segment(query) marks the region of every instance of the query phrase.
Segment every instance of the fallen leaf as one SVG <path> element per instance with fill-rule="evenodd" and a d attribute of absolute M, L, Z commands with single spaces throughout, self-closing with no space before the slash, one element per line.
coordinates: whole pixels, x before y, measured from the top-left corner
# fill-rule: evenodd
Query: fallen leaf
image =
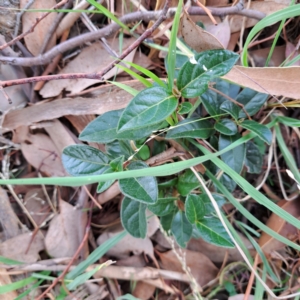
<path fill-rule="evenodd" d="M 0 286 L 5 286 L 11 284 L 12 282 L 7 270 L 3 268 L 0 268 Z M 13 300 L 17 298 L 18 296 L 18 294 L 16 290 L 10 292 L 8 292 L 3 295 L 0 295 L 0 300 Z"/>
<path fill-rule="evenodd" d="M 30 33 L 24 37 L 25 43 L 29 51 L 35 56 L 39 55 L 42 46 L 46 35 L 54 22 L 57 14 L 56 12 L 51 12 L 48 16 L 38 23 L 33 32 Z M 42 16 L 46 12 L 38 11 L 30 12 L 25 12 L 22 17 L 22 23 L 23 33 L 26 32 L 36 23 L 36 19 Z M 49 9 L 56 5 L 56 0 L 40 0 L 38 1 L 34 1 L 30 8 L 30 9 L 34 9 L 39 10 Z M 48 44 L 46 50 L 51 49 L 55 45 L 56 41 L 56 34 L 54 34 Z M 30 0 L 20 0 L 20 9 L 24 8 L 29 1 Z"/>
<path fill-rule="evenodd" d="M 296 46 L 293 44 L 289 42 L 286 43 L 285 58 L 288 58 L 288 61 L 290 61 L 295 58 L 295 57 L 299 55 L 299 49 L 296 49 Z M 294 66 L 300 66 L 300 60 L 299 60 L 292 65 Z"/>
<path fill-rule="evenodd" d="M 80 54 L 57 74 L 80 73 L 84 72 L 89 73 L 96 73 L 101 71 L 115 60 L 105 49 L 102 43 L 98 42 L 94 42 L 91 46 L 84 48 Z M 96 83 L 103 82 L 103 80 L 79 79 L 65 79 L 67 80 L 51 81 L 47 82 L 40 91 L 40 94 L 45 98 L 53 97 L 59 95 L 64 88 L 72 93 L 77 93 Z M 108 79 L 119 73 L 124 72 L 119 68 L 115 67 L 103 76 L 104 80 Z M 134 38 L 123 39 L 123 49 L 125 49 L 134 42 Z M 119 47 L 119 40 L 115 39 L 109 44 L 113 50 L 118 51 Z M 135 54 L 135 50 L 125 57 L 124 61 L 132 61 Z"/>
<path fill-rule="evenodd" d="M 150 239 L 147 237 L 144 239 L 135 238 L 128 234 L 127 236 L 121 240 L 118 244 L 111 248 L 106 254 L 113 257 L 120 258 L 124 258 L 128 257 L 132 252 L 135 256 L 143 253 L 151 257 L 154 257 L 154 252 L 153 245 Z M 112 230 L 108 230 L 104 232 L 98 237 L 97 242 L 98 246 L 102 244 L 107 240 L 113 237 L 119 233 L 122 229 L 120 227 L 116 227 L 112 232 Z"/>
<path fill-rule="evenodd" d="M 218 269 L 212 262 L 208 257 L 201 253 L 189 250 L 184 250 L 185 254 L 184 256 L 185 258 L 186 264 L 190 269 L 192 274 L 200 286 L 202 286 L 206 284 L 212 280 L 216 277 L 218 273 Z M 178 272 L 182 272 L 182 266 L 183 262 L 179 261 L 173 250 L 171 250 L 164 253 L 155 252 L 159 255 L 160 263 L 161 267 L 166 270 L 170 270 Z"/>
<path fill-rule="evenodd" d="M 296 99 L 300 97 L 300 67 L 296 67 L 266 68 L 268 67 L 260 68 L 248 68 L 239 66 L 235 66 L 230 72 L 226 74 L 223 78 L 239 85 L 250 88 L 259 92 L 265 93 L 278 96 L 283 96 Z"/>
<path fill-rule="evenodd" d="M 253 60 L 255 64 L 255 67 L 264 67 L 268 56 L 270 52 L 271 48 L 272 47 L 267 47 L 269 48 L 264 48 L 260 49 L 252 50 L 249 51 L 249 55 Z M 281 45 L 283 46 L 276 46 L 274 49 L 271 59 L 269 63 L 269 67 L 276 67 L 280 66 L 285 59 L 285 45 Z"/>
<path fill-rule="evenodd" d="M 231 296 L 227 299 L 229 300 L 244 300 L 245 294 L 236 294 L 238 295 Z M 247 300 L 255 300 L 255 297 L 253 295 L 249 295 L 247 298 Z"/>
<path fill-rule="evenodd" d="M 120 109 L 126 107 L 130 100 L 133 98 L 132 95 L 121 89 L 113 85 L 105 85 L 96 91 L 93 98 L 85 98 L 81 97 L 60 99 L 53 101 L 46 101 L 21 109 L 9 112 L 5 115 L 2 126 L 2 132 L 4 133 L 15 129 L 24 125 L 28 126 L 41 121 L 55 119 L 67 115 L 103 114 L 108 111 Z M 145 86 L 137 80 L 126 82 L 129 86 L 138 90 L 142 90 Z"/>
<path fill-rule="evenodd" d="M 293 240 L 298 237 L 298 232 L 297 228 L 292 225 L 293 224 L 288 223 L 277 215 L 273 213 L 268 220 L 266 224 L 269 228 L 286 238 Z M 263 231 L 258 242 L 261 247 L 265 253 L 269 253 L 275 251 L 287 246 L 285 244 L 272 237 Z M 300 216 L 300 200 L 297 199 L 292 201 L 287 201 L 283 200 L 278 203 L 278 207 L 279 206 L 294 217 L 299 218 Z"/>
<path fill-rule="evenodd" d="M 138 281 L 135 286 L 134 291 L 133 289 L 132 294 L 133 296 L 138 298 L 139 299 L 147 300 L 151 298 L 154 293 L 156 289 L 156 287 L 147 283 L 142 281 Z"/>
<path fill-rule="evenodd" d="M 79 246 L 81 241 L 79 238 L 79 227 L 81 226 L 80 221 L 82 212 L 80 210 L 76 210 L 73 206 L 66 202 L 61 199 L 59 203 L 59 208 L 60 212 L 51 220 L 45 239 L 45 243 L 46 249 L 50 256 L 55 258 L 68 257 L 72 257 L 75 253 Z"/>
<path fill-rule="evenodd" d="M 44 239 L 41 233 L 36 233 L 38 234 L 34 235 L 30 232 L 28 233 L 22 234 L 8 240 L 0 244 L 0 255 L 15 260 L 26 263 L 32 263 L 37 261 L 39 257 L 39 252 L 45 249 Z"/>
<path fill-rule="evenodd" d="M 181 19 L 180 27 L 181 29 L 181 33 L 186 44 L 188 45 L 197 52 L 202 52 L 207 50 L 216 49 L 224 49 L 224 47 L 220 42 L 215 36 L 194 23 L 185 11 L 184 10 L 183 16 Z M 229 35 L 230 37 L 230 33 L 229 31 Z"/>
<path fill-rule="evenodd" d="M 227 49 L 230 39 L 231 35 L 230 24 L 229 26 L 228 18 L 225 18 L 223 22 L 221 22 L 216 25 L 210 25 L 205 28 L 205 30 L 211 34 L 216 38 L 218 42 L 220 42 L 223 47 L 223 48 Z"/>

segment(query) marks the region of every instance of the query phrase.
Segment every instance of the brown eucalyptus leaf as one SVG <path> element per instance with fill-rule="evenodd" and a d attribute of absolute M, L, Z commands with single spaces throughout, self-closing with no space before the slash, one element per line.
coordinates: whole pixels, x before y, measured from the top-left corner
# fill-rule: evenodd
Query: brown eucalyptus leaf
<path fill-rule="evenodd" d="M 76 210 L 73 206 L 66 202 L 60 199 L 59 206 L 59 213 L 51 221 L 46 235 L 45 240 L 46 249 L 50 256 L 55 258 L 68 257 L 72 257 L 75 253 L 80 245 L 79 232 L 80 221 L 82 212 L 80 210 Z"/>
<path fill-rule="evenodd" d="M 51 12 L 48 16 L 38 23 L 33 32 L 30 33 L 24 37 L 25 43 L 29 51 L 35 56 L 39 55 L 42 46 L 45 38 L 55 19 L 57 14 L 56 12 Z M 42 16 L 46 12 L 38 11 L 32 12 L 25 12 L 22 17 L 22 23 L 23 33 L 28 31 L 36 22 L 36 19 Z M 56 0 L 39 0 L 38 1 L 34 1 L 30 8 L 31 9 L 41 10 L 45 9 L 49 9 L 56 5 Z M 56 41 L 56 34 L 54 34 L 49 42 L 47 49 L 51 49 L 55 45 Z M 24 8 L 24 7 L 30 0 L 20 0 L 20 8 Z"/>
<path fill-rule="evenodd" d="M 230 40 L 231 34 L 230 25 L 228 21 L 228 18 L 225 18 L 224 21 L 221 22 L 216 25 L 210 25 L 206 27 L 206 31 L 213 35 L 217 40 L 219 42 L 222 44 L 223 48 L 227 49 Z"/>
<path fill-rule="evenodd" d="M 278 68 L 274 67 L 254 68 L 249 68 L 238 66 L 234 66 L 229 73 L 226 74 L 223 78 L 239 85 L 253 89 L 259 92 L 265 93 L 277 96 L 284 96 L 290 98 L 298 99 L 300 96 L 300 67 L 284 67 Z"/>
<path fill-rule="evenodd" d="M 207 50 L 216 49 L 224 49 L 224 47 L 218 39 L 212 34 L 207 31 L 206 31 L 194 23 L 191 19 L 186 12 L 184 12 L 180 23 L 181 33 L 186 44 L 190 46 L 193 49 L 198 52 L 202 52 Z"/>
<path fill-rule="evenodd" d="M 37 261 L 39 257 L 39 252 L 45 249 L 44 239 L 41 233 L 34 234 L 30 232 L 22 234 L 8 240 L 0 244 L 0 255 L 11 259 L 26 263 L 32 263 Z"/>
<path fill-rule="evenodd" d="M 218 273 L 218 269 L 212 262 L 208 257 L 201 253 L 189 250 L 184 250 L 185 254 L 185 258 L 186 264 L 190 269 L 192 274 L 200 286 L 202 286 L 206 284 L 212 280 L 216 277 Z M 156 252 L 158 254 L 160 261 L 160 266 L 166 270 L 170 270 L 178 272 L 182 272 L 182 263 L 177 257 L 173 250 L 162 253 Z"/>
<path fill-rule="evenodd" d="M 137 298 L 146 300 L 151 299 L 153 294 L 154 294 L 156 287 L 152 285 L 142 281 L 138 281 L 135 286 L 134 290 L 132 291 L 132 295 Z"/>

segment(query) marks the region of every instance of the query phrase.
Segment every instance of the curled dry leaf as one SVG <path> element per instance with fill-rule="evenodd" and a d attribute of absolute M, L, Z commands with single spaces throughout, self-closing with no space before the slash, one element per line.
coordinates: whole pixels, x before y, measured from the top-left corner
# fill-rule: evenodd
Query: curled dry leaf
<path fill-rule="evenodd" d="M 81 211 L 77 210 L 70 204 L 60 199 L 59 207 L 61 212 L 55 216 L 51 221 L 46 235 L 45 240 L 46 249 L 50 256 L 56 258 L 67 257 L 71 257 L 75 254 L 80 244 L 79 233 L 80 227 Z"/>
<path fill-rule="evenodd" d="M 192 274 L 197 281 L 200 286 L 202 286 L 206 284 L 212 280 L 217 276 L 218 272 L 217 268 L 208 257 L 201 253 L 189 250 L 184 250 L 185 254 L 184 257 L 186 261 L 186 265 L 190 268 Z M 157 252 L 160 260 L 160 264 L 162 268 L 166 270 L 170 270 L 178 272 L 182 272 L 182 266 L 183 262 L 179 261 L 179 260 L 173 250 L 171 250 L 164 253 Z"/>
<path fill-rule="evenodd" d="M 42 234 L 38 232 L 35 236 L 30 232 L 28 233 L 22 234 L 8 240 L 0 244 L 0 255 L 11 259 L 26 263 L 32 263 L 37 261 L 39 257 L 39 252 L 45 249 L 44 240 Z"/>
<path fill-rule="evenodd" d="M 296 99 L 300 97 L 300 67 L 296 67 L 268 68 L 267 67 L 261 68 L 249 68 L 238 66 L 234 66 L 229 73 L 226 74 L 223 78 L 239 85 L 250 88 L 259 92 L 260 92 L 277 96 L 283 96 Z"/>
<path fill-rule="evenodd" d="M 273 230 L 288 239 L 293 240 L 298 237 L 298 232 L 297 228 L 292 225 L 293 224 L 288 223 L 277 215 L 273 213 L 267 221 L 266 225 Z M 273 251 L 276 251 L 286 246 L 286 245 L 275 239 L 269 235 L 264 232 L 260 235 L 259 244 L 262 249 L 265 253 L 269 253 Z M 279 206 L 294 217 L 299 218 L 300 216 L 300 198 L 292 201 L 287 201 L 283 200 L 278 203 Z"/>
<path fill-rule="evenodd" d="M 24 37 L 25 43 L 29 51 L 35 56 L 39 55 L 42 46 L 45 38 L 56 17 L 57 13 L 52 12 L 35 27 L 34 31 Z M 36 12 L 25 12 L 22 17 L 22 24 L 23 32 L 27 32 L 32 26 L 32 25 L 36 23 L 36 19 L 42 16 L 45 12 L 34 11 Z M 34 1 L 30 8 L 31 9 L 41 10 L 45 9 L 49 9 L 57 4 L 55 0 L 37 0 L 39 1 Z M 56 34 L 54 34 L 48 44 L 47 50 L 51 48 L 55 45 L 56 39 Z M 20 0 L 20 7 L 23 8 L 30 0 Z"/>
<path fill-rule="evenodd" d="M 58 74 L 77 73 L 96 73 L 101 71 L 112 62 L 116 59 L 110 54 L 107 51 L 104 47 L 101 42 L 96 42 L 82 50 L 83 51 L 64 68 Z M 67 80 L 53 81 L 48 81 L 40 91 L 40 93 L 44 98 L 53 97 L 59 95 L 64 88 L 72 93 L 77 93 L 92 85 L 96 83 L 103 82 L 103 80 L 79 79 L 76 80 L 72 79 L 65 79 Z M 103 76 L 103 79 L 106 80 L 123 71 L 119 68 L 115 67 Z M 124 39 L 123 49 L 125 49 L 134 42 L 134 38 Z M 110 43 L 112 49 L 117 52 L 119 48 L 119 41 L 116 39 Z M 135 50 L 125 57 L 124 61 L 132 61 L 135 54 Z"/>
<path fill-rule="evenodd" d="M 224 47 L 218 39 L 212 34 L 207 31 L 206 31 L 192 21 L 186 12 L 184 12 L 180 23 L 181 33 L 185 42 L 188 45 L 197 52 L 202 52 L 207 50 L 216 49 L 224 49 Z M 230 30 L 229 32 L 229 36 L 230 38 Z M 229 42 L 229 38 L 228 39 Z"/>
<path fill-rule="evenodd" d="M 116 245 L 109 250 L 106 254 L 113 257 L 120 258 L 125 258 L 129 256 L 133 253 L 134 255 L 138 255 L 142 253 L 154 258 L 154 252 L 153 245 L 150 239 L 147 237 L 144 239 L 135 238 L 128 234 L 125 238 L 124 238 Z M 97 242 L 98 246 L 102 244 L 107 240 L 113 237 L 119 233 L 122 229 L 118 227 L 113 231 L 105 231 L 98 237 Z"/>

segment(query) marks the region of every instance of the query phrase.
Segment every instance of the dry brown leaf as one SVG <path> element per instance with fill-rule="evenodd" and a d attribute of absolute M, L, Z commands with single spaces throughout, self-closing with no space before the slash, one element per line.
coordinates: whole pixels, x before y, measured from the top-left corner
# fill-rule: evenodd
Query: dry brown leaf
<path fill-rule="evenodd" d="M 266 68 L 248 68 L 239 66 L 235 66 L 230 72 L 222 77 L 239 85 L 253 89 L 260 92 L 278 96 L 283 96 L 296 99 L 300 98 L 300 67 Z"/>
<path fill-rule="evenodd" d="M 44 173 L 48 176 L 66 176 L 67 174 L 62 164 L 61 159 L 61 153 L 56 147 L 51 139 L 47 135 L 40 133 L 36 134 L 27 134 L 24 140 L 21 144 L 21 149 L 24 156 L 28 162 L 30 164 L 38 170 Z"/>
<path fill-rule="evenodd" d="M 239 40 L 240 34 L 240 32 L 235 32 L 237 33 L 232 33 L 230 37 L 229 43 L 227 47 L 228 50 L 233 51 L 234 51 L 235 48 Z"/>
<path fill-rule="evenodd" d="M 238 295 L 231 296 L 227 299 L 229 300 L 244 300 L 245 298 L 245 294 L 236 294 Z M 247 300 L 255 300 L 255 297 L 252 295 L 248 295 Z"/>
<path fill-rule="evenodd" d="M 191 239 L 188 244 L 187 248 L 194 251 L 200 252 L 205 255 L 212 261 L 215 263 L 221 263 L 223 262 L 226 255 L 228 254 L 227 258 L 229 262 L 240 261 L 242 260 L 242 255 L 241 257 L 240 253 L 237 248 L 227 248 L 219 247 L 215 245 L 208 243 L 205 241 L 201 239 Z M 255 254 L 252 244 L 244 236 L 240 234 L 240 237 L 251 254 Z"/>
<path fill-rule="evenodd" d="M 216 38 L 218 42 L 220 42 L 223 47 L 223 48 L 227 49 L 230 39 L 231 35 L 231 31 L 230 26 L 228 20 L 228 18 L 225 18 L 223 22 L 219 23 L 217 24 L 219 25 L 210 25 L 205 28 L 205 30 L 211 34 Z"/>
<path fill-rule="evenodd" d="M 82 50 L 82 52 L 57 74 L 78 73 L 96 73 L 101 71 L 116 59 L 111 56 L 100 42 L 96 42 Z M 47 82 L 44 86 L 40 91 L 40 93 L 44 98 L 53 97 L 59 95 L 64 88 L 72 93 L 77 93 L 92 85 L 103 81 L 99 80 L 83 79 L 65 79 L 67 80 L 51 81 Z M 115 67 L 103 76 L 104 79 L 108 79 L 123 71 L 119 68 Z M 118 52 L 119 46 L 119 41 L 116 39 L 109 43 L 112 49 Z M 134 38 L 124 39 L 123 44 L 123 49 L 125 49 L 134 42 Z M 136 51 L 134 49 L 129 55 L 125 57 L 124 61 L 132 61 Z"/>
<path fill-rule="evenodd" d="M 154 257 L 154 252 L 153 245 L 150 239 L 147 237 L 144 239 L 135 238 L 128 234 L 126 237 L 121 240 L 118 244 L 113 247 L 106 253 L 108 256 L 112 256 L 118 258 L 124 258 L 128 257 L 132 252 L 135 256 L 143 253 L 150 256 L 150 257 Z M 118 234 L 123 228 L 117 227 L 112 231 L 108 231 L 108 230 L 104 232 L 98 237 L 97 242 L 98 246 L 102 244 L 107 240 L 113 237 Z"/>
<path fill-rule="evenodd" d="M 200 286 L 202 286 L 206 284 L 212 280 L 216 277 L 218 273 L 218 269 L 212 262 L 208 257 L 201 253 L 189 250 L 185 250 L 186 254 L 185 255 L 186 264 L 190 269 L 192 274 Z M 182 262 L 180 262 L 173 250 L 163 253 L 156 252 L 160 259 L 160 264 L 162 268 L 166 270 L 170 270 L 178 272 L 182 272 Z"/>
<path fill-rule="evenodd" d="M 29 51 L 35 56 L 40 54 L 41 47 L 44 41 L 45 37 L 47 33 L 51 27 L 56 17 L 57 13 L 52 12 L 35 27 L 34 31 L 24 37 L 25 43 Z M 36 11 L 34 12 L 25 12 L 22 17 L 22 23 L 23 33 L 28 31 L 32 26 L 32 25 L 36 23 L 36 19 L 42 16 L 46 12 L 40 12 Z M 57 4 L 55 0 L 37 0 L 39 1 L 34 1 L 30 8 L 31 9 L 36 9 L 38 10 L 49 9 Z M 49 42 L 46 50 L 51 48 L 55 45 L 56 39 L 56 34 L 54 34 Z M 30 0 L 20 0 L 20 8 L 22 9 Z"/>
<path fill-rule="evenodd" d="M 155 291 L 156 287 L 148 283 L 142 281 L 138 281 L 135 286 L 134 291 L 133 289 L 132 294 L 133 296 L 138 298 L 139 299 L 147 300 L 151 298 Z"/>
<path fill-rule="evenodd" d="M 41 121 L 55 119 L 67 115 L 103 114 L 108 111 L 120 109 L 126 107 L 129 102 L 132 98 L 132 95 L 117 87 L 112 85 L 107 85 L 93 93 L 95 94 L 94 98 L 85 98 L 81 97 L 71 98 L 65 98 L 49 102 L 49 101 L 42 102 L 23 109 L 12 111 L 6 114 L 2 126 L 2 132 L 7 132 L 24 125 L 28 126 Z M 142 90 L 145 86 L 136 80 L 132 81 L 126 82 L 129 86 L 138 90 Z"/>
<path fill-rule="evenodd" d="M 26 194 L 24 198 L 24 204 L 27 209 L 35 222 L 39 227 L 48 217 L 49 217 L 52 212 L 50 208 L 42 188 L 31 188 Z"/>
<path fill-rule="evenodd" d="M 298 232 L 297 228 L 292 225 L 293 224 L 288 223 L 277 215 L 273 213 L 268 220 L 266 224 L 269 228 L 278 233 L 284 237 L 292 240 L 298 237 Z M 260 237 L 259 242 L 260 247 L 262 248 L 265 253 L 269 253 L 273 251 L 276 251 L 286 246 L 286 245 L 274 238 L 263 232 Z M 287 201 L 283 200 L 278 203 L 278 207 L 279 206 L 294 217 L 299 218 L 300 216 L 300 198 L 292 201 Z"/>
<path fill-rule="evenodd" d="M 0 268 L 0 286 L 5 286 L 12 283 L 10 276 L 6 273 L 8 273 L 6 269 L 2 268 Z M 18 294 L 15 290 L 10 292 L 3 294 L 5 295 L 0 295 L 0 300 L 15 300 L 18 296 Z"/>
<path fill-rule="evenodd" d="M 272 47 L 258 49 L 254 50 L 250 50 L 249 53 L 250 57 L 254 60 L 255 67 L 264 67 L 268 56 L 270 52 L 271 48 Z M 276 67 L 280 66 L 285 59 L 285 51 L 286 45 L 281 45 L 283 46 L 276 46 L 274 49 L 271 59 L 269 63 L 269 67 Z"/>
<path fill-rule="evenodd" d="M 286 43 L 285 58 L 289 58 L 289 61 L 293 59 L 297 56 L 299 55 L 299 49 L 296 49 L 296 46 L 293 44 L 289 42 Z M 300 66 L 300 62 L 299 60 L 292 65 L 294 66 Z"/>
<path fill-rule="evenodd" d="M 224 47 L 218 39 L 213 35 L 207 31 L 206 31 L 194 23 L 191 19 L 186 12 L 184 12 L 180 24 L 181 33 L 185 42 L 188 45 L 197 52 L 200 52 L 213 49 L 224 49 Z M 229 32 L 229 36 L 230 38 L 230 34 Z"/>
<path fill-rule="evenodd" d="M 153 67 L 152 61 L 151 59 L 140 51 L 136 51 L 133 61 L 133 63 L 134 63 L 144 68 L 149 69 L 153 69 L 154 65 Z M 134 70 L 138 73 L 140 72 L 138 70 Z"/>
<path fill-rule="evenodd" d="M 8 240 L 0 244 L 0 255 L 12 259 L 22 262 L 27 263 L 32 263 L 37 261 L 39 257 L 39 252 L 45 249 L 44 239 L 41 233 L 34 235 L 30 232 L 28 233 L 22 234 Z"/>
<path fill-rule="evenodd" d="M 55 216 L 51 221 L 45 239 L 45 243 L 46 249 L 50 256 L 55 258 L 68 257 L 72 257 L 75 253 L 80 245 L 79 234 L 79 229 L 81 216 L 82 212 L 76 209 L 68 203 L 60 199 L 59 206 L 60 213 Z"/>

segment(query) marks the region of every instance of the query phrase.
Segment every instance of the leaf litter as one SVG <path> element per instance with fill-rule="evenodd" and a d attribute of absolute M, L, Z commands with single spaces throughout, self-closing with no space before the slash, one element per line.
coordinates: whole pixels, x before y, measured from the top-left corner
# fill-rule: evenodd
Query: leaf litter
<path fill-rule="evenodd" d="M 121 69 L 115 67 L 101 80 L 85 79 L 50 81 L 36 94 L 23 86 L 13 86 L 2 90 L 0 111 L 4 112 L 1 123 L 1 134 L 20 146 L 20 150 L 7 147 L 1 148 L 2 161 L 14 168 L 18 177 L 37 176 L 54 177 L 67 175 L 60 159 L 63 149 L 67 146 L 80 143 L 77 137 L 86 125 L 97 116 L 109 111 L 124 108 L 132 98 L 130 94 L 113 85 L 106 84 L 105 80 L 113 78 L 117 81 L 130 80 L 125 83 L 138 91 L 144 87 L 137 81 L 123 75 Z M 137 239 L 128 235 L 106 252 L 100 262 L 113 258 L 117 263 L 97 271 L 94 275 L 95 279 L 111 278 L 117 281 L 106 280 L 102 285 L 93 283 L 98 289 L 97 299 L 106 299 L 110 293 L 106 287 L 117 290 L 114 294 L 121 295 L 129 292 L 139 299 L 150 299 L 158 292 L 161 300 L 166 295 L 184 291 L 190 281 L 186 266 L 201 287 L 215 288 L 221 272 L 228 282 L 235 284 L 235 295 L 230 294 L 230 289 L 224 285 L 218 296 L 230 299 L 244 299 L 245 293 L 243 278 L 251 274 L 246 270 L 233 267 L 232 272 L 227 270 L 233 262 L 243 262 L 237 248 L 227 249 L 209 244 L 200 239 L 192 239 L 181 257 L 174 254 L 180 250 L 160 229 L 158 219 L 147 212 L 148 232 L 146 239 Z M 25 207 L 41 230 L 34 232 L 24 214 L 14 202 L 14 196 L 3 186 L 0 190 L 1 206 L 0 210 L 3 238 L 0 247 L 0 255 L 29 264 L 39 261 L 46 264 L 47 259 L 70 257 L 74 255 L 82 243 L 87 221 L 87 211 L 91 208 L 88 199 L 96 197 L 93 187 L 70 188 L 33 186 L 25 188 L 14 187 L 24 201 Z M 237 84 L 278 97 L 282 96 L 288 99 L 299 99 L 299 60 L 292 69 L 279 67 L 285 58 L 294 59 L 298 54 L 297 41 L 292 43 L 282 34 L 280 44 L 276 45 L 269 69 L 264 65 L 271 47 L 272 40 L 263 42 L 250 48 L 249 53 L 254 68 L 235 67 L 222 78 Z M 240 15 L 229 15 L 222 19 L 215 17 L 219 25 L 213 26 L 208 16 L 189 16 L 184 12 L 181 25 L 181 33 L 185 42 L 196 51 L 224 48 L 238 51 L 241 31 L 257 24 L 258 18 L 245 18 Z M 90 248 L 86 241 L 80 256 L 83 260 L 97 247 L 102 245 L 122 231 L 119 220 L 120 202 L 119 189 L 111 188 L 97 197 L 104 212 L 113 218 L 105 218 L 93 227 L 89 237 Z M 55 74 L 99 72 L 115 59 L 114 55 L 108 52 L 100 41 L 84 43 L 72 56 L 63 58 L 57 67 Z M 294 255 L 285 249 L 285 245 L 263 232 L 257 242 L 276 271 L 281 272 L 282 261 L 290 258 Z M 39 56 L 48 32 L 57 17 L 58 12 L 52 12 L 29 34 L 24 38 L 24 45 L 29 53 L 23 55 Z M 158 51 L 151 49 L 150 53 L 143 47 L 129 54 L 125 60 L 155 71 L 162 79 L 166 76 L 162 61 L 158 57 Z M 46 51 L 54 47 L 57 39 L 69 28 L 72 37 L 82 34 L 86 29 L 80 14 L 68 13 L 50 39 Z M 259 216 L 269 228 L 291 240 L 298 240 L 298 230 L 275 214 Z M 252 1 L 249 9 L 267 15 L 286 8 L 290 1 Z M 15 66 L 1 65 L 2 80 L 30 77 L 36 70 L 25 70 Z M 105 40 L 115 54 L 126 49 L 136 40 L 132 37 L 115 37 Z M 43 12 L 25 12 L 22 17 L 22 32 L 26 32 Z M 299 218 L 298 200 L 292 201 L 281 200 L 278 205 L 295 217 Z M 34 1 L 33 9 L 48 9 L 56 5 L 56 1 Z M 116 10 L 121 15 L 126 13 L 134 1 L 126 1 L 126 7 L 118 0 Z M 2 267 L 1 284 L 8 284 L 15 278 Z M 146 1 L 141 4 L 150 9 L 161 9 L 164 1 L 152 1 L 151 8 Z M 260 208 L 254 202 L 248 201 L 247 209 L 257 215 Z M 240 237 L 254 257 L 255 250 L 249 241 L 240 232 Z M 207 1 L 206 6 L 221 7 L 221 1 Z M 144 24 L 139 24 L 136 29 L 140 35 L 145 29 Z M 136 285 L 132 289 L 124 282 L 137 280 Z M 159 34 L 161 45 L 167 45 L 167 41 Z M 89 21 L 98 23 L 99 18 L 95 16 Z M 228 1 L 222 1 L 222 6 L 230 7 Z M 103 149 L 103 145 L 92 143 L 96 148 Z M 233 212 L 233 218 L 241 218 L 240 214 Z M 200 20 L 206 29 L 196 25 Z M 299 112 L 294 110 L 294 115 L 299 118 Z M 281 114 L 287 115 L 286 110 L 280 110 Z M 247 295 L 248 299 L 255 299 L 253 295 Z M 176 6 L 178 1 L 172 1 L 172 6 Z M 242 281 L 234 283 L 233 277 Z M 22 8 L 28 1 L 21 1 Z M 11 299 L 17 296 L 15 291 Z M 277 193 L 276 184 L 273 188 Z"/>

